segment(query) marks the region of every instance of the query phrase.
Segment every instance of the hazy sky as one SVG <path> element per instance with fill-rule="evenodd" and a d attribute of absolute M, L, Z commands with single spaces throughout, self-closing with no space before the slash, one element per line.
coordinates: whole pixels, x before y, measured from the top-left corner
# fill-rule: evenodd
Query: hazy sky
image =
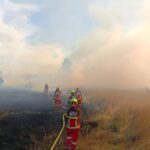
<path fill-rule="evenodd" d="M 149 43 L 150 35 L 150 1 L 148 0 L 63 0 L 0 0 L 0 69 L 3 73 L 3 77 L 5 81 L 4 85 L 9 86 L 23 85 L 30 81 L 31 81 L 35 88 L 42 88 L 45 83 L 47 83 L 51 86 L 57 86 L 64 87 L 69 86 L 73 87 L 80 86 L 78 87 L 119 88 L 137 88 L 150 87 L 150 41 Z"/>

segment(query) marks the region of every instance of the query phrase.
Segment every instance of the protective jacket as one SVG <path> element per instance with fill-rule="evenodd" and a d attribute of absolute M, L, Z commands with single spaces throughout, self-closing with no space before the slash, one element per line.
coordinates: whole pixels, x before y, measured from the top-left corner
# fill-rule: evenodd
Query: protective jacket
<path fill-rule="evenodd" d="M 71 147 L 71 150 L 75 150 L 76 148 L 77 142 L 79 138 L 80 126 L 80 111 L 76 108 L 72 107 L 67 111 L 66 116 L 66 127 L 67 131 L 66 144 L 66 149 L 70 149 Z"/>
<path fill-rule="evenodd" d="M 67 127 L 69 129 L 73 129 L 80 128 L 80 111 L 78 109 L 74 108 L 71 107 L 67 112 L 66 116 L 67 120 L 66 128 Z"/>

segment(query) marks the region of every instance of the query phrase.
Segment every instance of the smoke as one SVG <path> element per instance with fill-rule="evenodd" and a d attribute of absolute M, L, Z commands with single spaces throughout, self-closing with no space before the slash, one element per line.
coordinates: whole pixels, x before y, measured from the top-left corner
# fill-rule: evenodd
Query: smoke
<path fill-rule="evenodd" d="M 139 10 L 136 14 L 138 19 L 138 24 L 134 28 L 130 28 L 127 24 L 122 23 L 118 18 L 114 21 L 115 17 L 112 13 L 113 21 L 109 20 L 104 26 L 96 29 L 90 33 L 82 40 L 78 46 L 73 52 L 70 57 L 72 61 L 72 71 L 65 74 L 70 84 L 76 86 L 80 86 L 98 88 L 107 88 L 124 89 L 143 88 L 146 86 L 150 87 L 150 72 L 149 68 L 150 62 L 150 46 L 149 42 L 150 36 L 149 31 L 150 22 L 148 4 L 150 2 L 146 1 Z"/>
<path fill-rule="evenodd" d="M 109 0 L 109 4 L 94 0 L 94 2 L 88 1 L 89 5 L 88 12 L 90 17 L 99 23 L 101 24 L 85 35 L 79 43 L 74 43 L 74 49 L 70 51 L 70 55 L 66 57 L 62 48 L 52 44 L 47 44 L 31 45 L 26 42 L 27 37 L 32 35 L 34 31 L 29 31 L 34 28 L 29 22 L 27 15 L 20 11 L 21 6 L 17 6 L 19 18 L 24 21 L 16 21 L 20 23 L 14 26 L 9 25 L 15 21 L 6 23 L 8 20 L 4 21 L 5 15 L 0 13 L 0 31 L 2 35 L 0 38 L 0 69 L 4 70 L 6 75 L 5 79 L 6 79 L 5 83 L 10 85 L 15 83 L 20 84 L 30 81 L 37 87 L 48 83 L 54 86 L 69 87 L 79 87 L 102 88 L 141 88 L 150 86 L 150 72 L 149 68 L 150 64 L 150 46 L 149 42 L 150 36 L 150 19 L 149 15 L 150 11 L 149 6 L 150 6 L 150 2 L 146 0 L 144 2 L 132 0 L 132 3 L 128 0 L 122 5 L 122 1 L 117 0 L 113 1 Z M 20 30 L 20 26 L 24 26 L 24 30 Z M 27 25 L 30 25 L 30 30 L 28 31 Z"/>
<path fill-rule="evenodd" d="M 38 10 L 40 6 L 36 5 L 18 4 L 8 0 L 6 1 L 1 1 L 0 10 L 0 69 L 4 71 L 5 86 L 11 86 L 24 85 L 30 81 L 37 87 L 42 86 L 46 82 L 50 82 L 51 74 L 58 71 L 63 61 L 63 54 L 62 49 L 57 46 L 53 44 L 46 43 L 33 45 L 28 42 L 29 38 L 33 36 L 34 32 L 37 30 L 37 26 L 33 25 L 30 20 L 29 16 L 34 12 Z"/>
<path fill-rule="evenodd" d="M 108 31 L 97 31 L 84 41 L 81 46 L 75 53 L 80 53 L 81 58 L 74 57 L 74 68 L 76 68 L 75 74 L 78 79 L 83 79 L 83 84 L 86 86 L 91 86 L 109 88 L 134 88 L 144 86 L 150 83 L 150 76 L 149 65 L 150 61 L 149 56 L 150 56 L 149 47 L 147 42 L 142 40 L 140 35 L 143 33 L 139 33 L 131 36 L 124 37 L 124 32 L 119 26 L 112 28 Z"/>
<path fill-rule="evenodd" d="M 69 70 L 71 68 L 72 62 L 69 58 L 65 58 L 62 64 L 62 69 L 67 70 Z"/>

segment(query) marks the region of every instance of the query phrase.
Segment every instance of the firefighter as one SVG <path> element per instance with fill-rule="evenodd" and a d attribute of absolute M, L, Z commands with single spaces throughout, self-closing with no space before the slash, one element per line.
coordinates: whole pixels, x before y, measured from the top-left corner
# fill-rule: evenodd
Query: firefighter
<path fill-rule="evenodd" d="M 80 106 L 82 102 L 82 92 L 78 89 L 80 88 L 76 88 L 75 95 L 75 96 L 77 99 Z"/>
<path fill-rule="evenodd" d="M 75 98 L 75 90 L 70 90 L 70 94 L 69 99 Z"/>
<path fill-rule="evenodd" d="M 48 84 L 45 84 L 44 89 L 44 94 L 47 95 L 48 95 L 48 92 L 49 88 Z"/>
<path fill-rule="evenodd" d="M 68 99 L 68 110 L 70 107 L 70 100 L 74 98 L 76 98 L 75 95 L 75 90 L 70 90 L 69 93 L 70 91 L 70 95 Z"/>
<path fill-rule="evenodd" d="M 66 150 L 75 150 L 76 148 L 77 142 L 79 138 L 80 128 L 80 111 L 77 106 L 78 104 L 78 100 L 76 98 L 72 98 L 71 100 L 70 98 L 70 107 L 67 112 L 65 116 L 66 118 L 66 128 L 67 132 L 66 135 L 66 140 L 65 144 Z"/>
<path fill-rule="evenodd" d="M 56 110 L 60 109 L 62 105 L 61 100 L 61 90 L 60 92 L 59 88 L 56 88 L 54 95 L 54 99 L 55 105 Z"/>

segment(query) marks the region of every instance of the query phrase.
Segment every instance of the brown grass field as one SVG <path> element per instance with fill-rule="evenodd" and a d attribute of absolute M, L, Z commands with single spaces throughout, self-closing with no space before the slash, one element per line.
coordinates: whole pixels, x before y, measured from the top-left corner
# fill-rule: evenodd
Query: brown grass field
<path fill-rule="evenodd" d="M 89 106 L 95 104 L 94 109 L 95 107 L 95 112 L 88 116 L 85 124 L 82 126 L 80 139 L 78 143 L 78 150 L 150 150 L 150 115 L 149 117 L 150 111 L 150 91 L 130 91 L 126 90 L 118 91 L 108 90 L 110 91 L 89 91 L 84 98 L 85 103 L 89 103 Z"/>
<path fill-rule="evenodd" d="M 82 93 L 84 94 L 82 111 L 83 113 L 81 121 L 81 131 L 80 138 L 77 145 L 77 150 L 150 150 L 150 115 L 150 93 L 148 90 L 139 91 L 119 90 L 121 91 L 113 90 L 102 90 L 100 91 L 92 90 Z M 49 99 L 41 93 L 36 92 L 14 91 L 2 91 L 0 95 L 1 104 L 0 107 L 0 150 L 47 150 L 51 147 L 59 132 L 61 128 L 62 122 L 62 115 L 66 110 L 62 110 L 59 112 L 55 111 L 52 104 L 53 96 Z M 65 131 L 64 131 L 54 150 L 64 150 L 65 135 Z M 66 102 L 67 96 L 62 99 Z"/>

